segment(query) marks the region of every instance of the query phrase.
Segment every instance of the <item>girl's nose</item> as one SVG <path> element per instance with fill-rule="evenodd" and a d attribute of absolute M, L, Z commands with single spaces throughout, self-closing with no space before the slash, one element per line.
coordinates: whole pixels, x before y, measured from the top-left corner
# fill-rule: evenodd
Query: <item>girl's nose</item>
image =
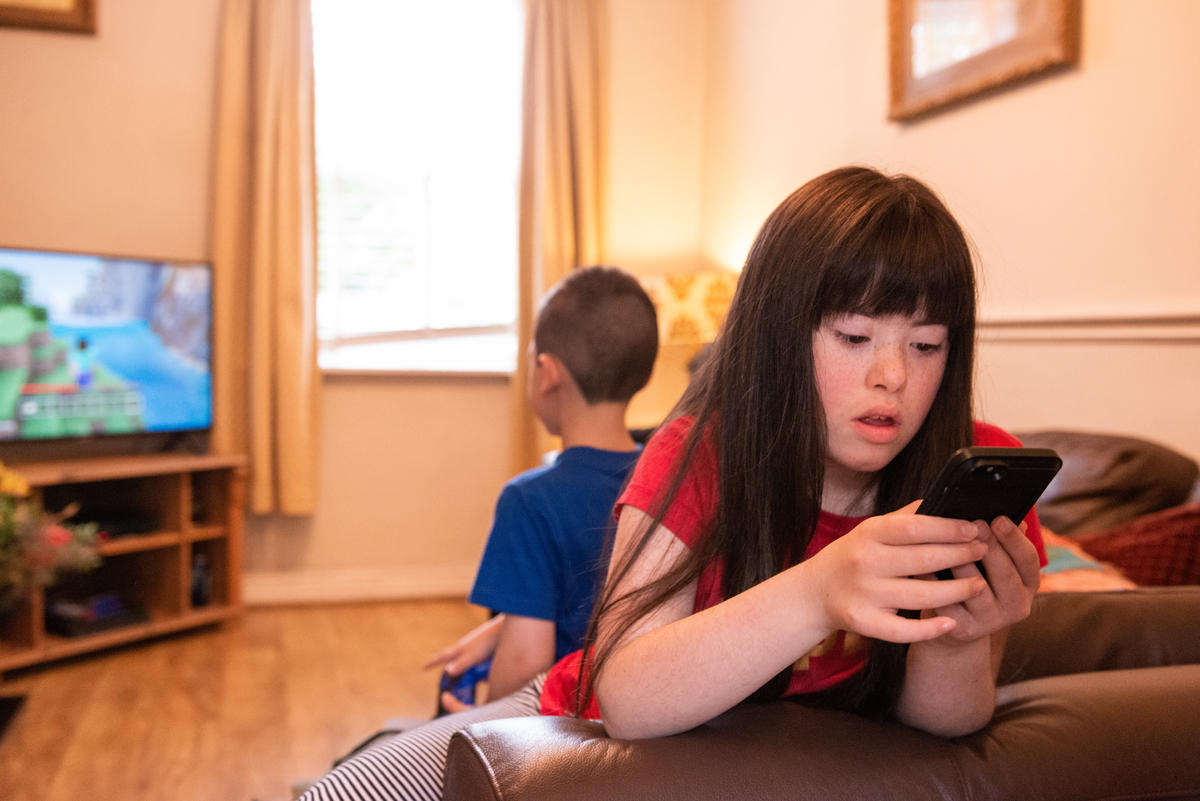
<path fill-rule="evenodd" d="M 868 384 L 874 388 L 881 388 L 890 392 L 895 392 L 902 388 L 906 382 L 907 372 L 903 349 L 896 346 L 882 345 L 875 349 L 873 358 L 868 375 Z"/>

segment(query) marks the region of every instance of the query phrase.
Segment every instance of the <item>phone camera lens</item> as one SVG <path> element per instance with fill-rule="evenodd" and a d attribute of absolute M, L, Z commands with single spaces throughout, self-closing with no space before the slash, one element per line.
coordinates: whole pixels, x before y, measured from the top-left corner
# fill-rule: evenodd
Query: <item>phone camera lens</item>
<path fill-rule="evenodd" d="M 1000 482 L 1004 479 L 1005 469 L 1003 465 L 991 464 L 986 464 L 975 468 L 974 475 L 977 481 L 984 484 Z"/>

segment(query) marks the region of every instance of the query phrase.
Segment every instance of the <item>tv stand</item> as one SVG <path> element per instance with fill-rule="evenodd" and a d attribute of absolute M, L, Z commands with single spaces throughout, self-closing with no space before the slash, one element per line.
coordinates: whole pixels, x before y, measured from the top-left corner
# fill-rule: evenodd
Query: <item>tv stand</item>
<path fill-rule="evenodd" d="M 202 454 L 208 452 L 208 445 L 207 432 L 195 431 L 193 432 L 174 432 L 167 435 L 161 446 L 161 451 L 165 453 L 179 453 Z"/>
<path fill-rule="evenodd" d="M 33 590 L 12 608 L 0 611 L 0 673 L 222 621 L 241 614 L 241 565 L 246 463 L 244 457 L 174 452 L 17 464 L 11 465 L 29 481 L 31 492 L 49 512 L 77 503 L 80 507 L 71 522 L 111 519 L 114 512 L 139 520 L 138 531 L 113 537 L 98 547 L 104 562 L 92 572 L 62 575 L 54 586 Z M 127 624 L 64 637 L 47 626 L 46 613 L 57 600 L 118 596 L 132 613 Z M 205 593 L 192 592 L 202 582 Z"/>

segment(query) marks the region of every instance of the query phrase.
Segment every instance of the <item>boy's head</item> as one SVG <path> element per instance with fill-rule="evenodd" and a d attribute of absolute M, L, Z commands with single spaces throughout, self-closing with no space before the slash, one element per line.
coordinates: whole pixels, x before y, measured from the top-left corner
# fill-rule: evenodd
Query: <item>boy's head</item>
<path fill-rule="evenodd" d="M 657 355 L 658 331 L 656 311 L 650 298 L 635 278 L 619 268 L 607 266 L 577 268 L 551 289 L 542 301 L 534 331 L 534 347 L 537 354 L 549 354 L 557 358 L 570 374 L 587 403 L 626 402 L 648 382 Z"/>

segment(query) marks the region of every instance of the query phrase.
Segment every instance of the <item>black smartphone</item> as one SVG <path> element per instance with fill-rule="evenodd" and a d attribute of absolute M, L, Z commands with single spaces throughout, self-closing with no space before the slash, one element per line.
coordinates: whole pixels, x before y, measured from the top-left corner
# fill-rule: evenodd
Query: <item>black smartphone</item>
<path fill-rule="evenodd" d="M 916 513 L 965 520 L 982 520 L 989 522 L 1004 515 L 1018 525 L 1027 515 L 1062 466 L 1062 460 L 1054 450 L 1045 448 L 1003 447 L 970 447 L 960 449 L 953 454 L 924 496 Z"/>
<path fill-rule="evenodd" d="M 1006 516 L 1016 524 L 1020 524 L 1062 466 L 1062 460 L 1053 449 L 1042 448 L 976 446 L 959 449 L 950 458 L 926 493 L 915 513 L 970 521 L 983 520 L 989 523 L 1001 516 Z M 940 580 L 954 577 L 950 569 L 935 573 Z M 900 610 L 905 617 L 916 617 L 917 613 L 910 610 Z M 976 563 L 983 573 L 982 563 Z"/>

